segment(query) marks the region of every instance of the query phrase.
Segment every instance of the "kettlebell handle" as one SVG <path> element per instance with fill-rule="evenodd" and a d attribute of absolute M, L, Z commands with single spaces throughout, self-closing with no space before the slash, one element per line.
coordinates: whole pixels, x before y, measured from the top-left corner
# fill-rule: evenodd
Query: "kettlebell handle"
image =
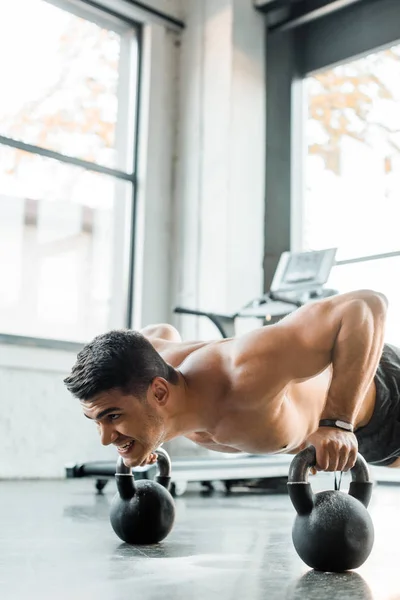
<path fill-rule="evenodd" d="M 314 446 L 309 446 L 299 453 L 298 453 L 292 461 L 289 470 L 288 483 L 308 483 L 308 474 L 310 468 L 316 465 L 316 451 Z M 364 458 L 358 453 L 356 462 L 354 466 L 351 470 L 352 481 L 362 483 L 369 482 L 370 480 L 368 467 Z"/>
<path fill-rule="evenodd" d="M 121 456 L 119 457 L 117 462 L 115 475 L 118 491 L 122 500 L 130 500 L 136 493 L 136 485 L 134 476 L 130 467 L 126 467 Z M 171 478 L 171 461 L 169 456 L 165 450 L 160 447 L 155 451 L 157 455 L 157 464 L 160 474 L 155 479 L 156 482 L 169 490 Z"/>
<path fill-rule="evenodd" d="M 293 504 L 300 515 L 310 514 L 313 508 L 315 501 L 315 497 L 312 491 L 308 478 L 309 469 L 316 465 L 316 450 L 314 446 L 309 446 L 296 455 L 292 461 L 289 469 L 288 480 L 288 491 Z M 351 470 L 352 480 L 349 487 L 349 494 L 358 500 L 367 508 L 371 499 L 373 483 L 370 481 L 368 465 L 362 456 L 358 453 L 356 462 L 354 466 Z"/>
<path fill-rule="evenodd" d="M 170 458 L 168 454 L 163 448 L 159 447 L 154 451 L 157 455 L 157 464 L 160 473 L 159 477 L 171 477 L 171 462 Z M 116 474 L 124 475 L 128 475 L 132 476 L 132 471 L 131 467 L 124 466 L 123 457 L 119 457 L 117 463 L 116 470 Z"/>

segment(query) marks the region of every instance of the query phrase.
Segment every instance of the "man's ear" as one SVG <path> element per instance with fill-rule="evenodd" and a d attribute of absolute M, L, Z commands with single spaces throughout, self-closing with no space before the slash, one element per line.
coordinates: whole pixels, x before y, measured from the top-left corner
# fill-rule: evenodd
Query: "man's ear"
<path fill-rule="evenodd" d="M 150 388 L 150 392 L 152 399 L 156 402 L 158 406 L 165 406 L 168 400 L 169 394 L 169 387 L 167 382 L 164 378 L 160 377 L 155 377 L 152 382 Z"/>

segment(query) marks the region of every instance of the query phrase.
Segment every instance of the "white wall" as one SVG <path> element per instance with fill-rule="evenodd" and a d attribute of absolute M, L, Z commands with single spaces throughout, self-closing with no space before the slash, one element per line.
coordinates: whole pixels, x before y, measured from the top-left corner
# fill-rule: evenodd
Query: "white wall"
<path fill-rule="evenodd" d="M 176 137 L 175 133 L 177 116 L 176 99 L 178 90 L 179 47 L 177 34 L 157 25 L 145 29 L 143 47 L 145 68 L 142 86 L 142 97 L 140 119 L 140 146 L 137 179 L 138 190 L 137 201 L 137 230 L 135 240 L 135 277 L 133 311 L 134 315 L 133 327 L 139 328 L 150 323 L 170 321 L 171 317 L 172 292 L 171 283 L 173 277 L 174 261 L 172 255 L 172 223 L 174 216 L 172 211 L 173 197 L 173 165 Z"/>
<path fill-rule="evenodd" d="M 215 327 L 202 319 L 173 316 L 170 309 L 177 304 L 190 307 L 232 312 L 262 291 L 263 275 L 264 190 L 265 166 L 265 28 L 263 18 L 254 10 L 250 0 L 184 0 L 180 14 L 187 26 L 180 35 L 154 25 L 145 37 L 146 62 L 149 66 L 143 86 L 144 105 L 150 108 L 142 113 L 141 131 L 148 143 L 141 147 L 138 177 L 139 192 L 138 233 L 136 240 L 136 258 L 134 312 L 134 327 L 167 321 L 176 323 L 185 338 L 218 336 Z"/>
<path fill-rule="evenodd" d="M 185 19 L 187 26 L 182 37 L 179 100 L 178 142 L 175 199 L 175 260 L 177 266 L 175 284 L 177 302 L 184 306 L 232 312 L 262 291 L 262 279 L 265 155 L 265 47 L 263 19 L 254 10 L 250 0 L 189 0 L 185 3 L 186 11 Z M 177 324 L 185 337 L 215 337 L 217 331 L 203 319 L 182 316 Z"/>
<path fill-rule="evenodd" d="M 87 420 L 83 415 L 78 400 L 72 398 L 62 381 L 69 371 L 76 355 L 69 352 L 35 348 L 23 348 L 11 345 L 0 345 L 0 391 L 1 405 L 0 428 L 0 478 L 63 477 L 65 464 L 90 460 L 114 460 L 116 451 L 111 448 L 104 448 L 100 445 L 95 425 Z"/>

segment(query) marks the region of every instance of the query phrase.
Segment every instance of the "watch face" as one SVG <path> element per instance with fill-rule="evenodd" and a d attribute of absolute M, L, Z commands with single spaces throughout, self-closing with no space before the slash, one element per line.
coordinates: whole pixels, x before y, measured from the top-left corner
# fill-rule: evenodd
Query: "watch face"
<path fill-rule="evenodd" d="M 339 427 L 346 429 L 350 431 L 352 430 L 352 426 L 350 424 L 343 421 L 338 420 L 334 423 Z"/>

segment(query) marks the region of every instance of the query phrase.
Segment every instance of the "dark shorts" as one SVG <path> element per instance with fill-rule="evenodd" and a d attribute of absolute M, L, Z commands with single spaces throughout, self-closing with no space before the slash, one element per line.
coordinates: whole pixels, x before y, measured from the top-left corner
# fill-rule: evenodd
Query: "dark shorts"
<path fill-rule="evenodd" d="M 376 401 L 374 410 L 371 420 L 366 426 L 356 430 L 355 434 L 358 440 L 360 454 L 370 463 L 379 466 L 387 466 L 394 462 L 400 455 L 400 349 L 392 345 L 385 344 L 380 362 L 375 376 L 376 394 Z"/>

